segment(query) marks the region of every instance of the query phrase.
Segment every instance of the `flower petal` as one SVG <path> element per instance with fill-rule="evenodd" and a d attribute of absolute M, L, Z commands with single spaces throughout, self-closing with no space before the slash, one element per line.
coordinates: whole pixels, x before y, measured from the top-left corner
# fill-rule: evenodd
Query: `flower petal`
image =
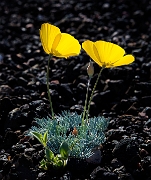
<path fill-rule="evenodd" d="M 95 52 L 94 46 L 94 42 L 90 41 L 91 40 L 87 40 L 82 43 L 82 47 L 91 58 L 92 59 L 99 65 L 101 66 L 101 63 L 99 58 Z"/>
<path fill-rule="evenodd" d="M 93 45 L 93 50 L 97 60 L 94 61 L 98 64 L 98 65 L 102 67 L 102 66 L 106 66 L 104 65 L 106 64 L 102 63 L 98 50 L 95 45 L 95 42 Z"/>
<path fill-rule="evenodd" d="M 65 33 L 62 33 L 57 35 L 52 46 L 53 55 L 57 57 L 63 57 L 67 58 L 71 56 L 75 56 L 79 54 L 81 49 L 81 44 L 80 46 L 79 41 L 69 34 Z"/>
<path fill-rule="evenodd" d="M 48 23 L 45 23 L 41 25 L 40 33 L 40 37 L 42 45 L 44 50 L 47 54 L 51 54 L 52 52 L 52 45 L 54 41 L 54 40 L 59 33 L 61 33 L 59 28 L 55 26 Z"/>
<path fill-rule="evenodd" d="M 118 66 L 127 65 L 133 62 L 135 59 L 133 55 L 125 55 L 125 56 L 121 58 L 121 59 L 114 63 L 112 67 L 115 66 L 113 67 Z"/>
<path fill-rule="evenodd" d="M 98 54 L 99 57 L 102 64 L 108 66 L 106 65 L 112 64 L 123 57 L 125 53 L 125 50 L 119 46 L 110 42 L 100 41 L 96 41 L 94 44 L 97 50 Z"/>

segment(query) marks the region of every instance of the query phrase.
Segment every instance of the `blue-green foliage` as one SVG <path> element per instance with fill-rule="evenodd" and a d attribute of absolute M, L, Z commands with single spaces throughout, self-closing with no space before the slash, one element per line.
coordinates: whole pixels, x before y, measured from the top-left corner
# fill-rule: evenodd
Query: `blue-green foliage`
<path fill-rule="evenodd" d="M 105 119 L 104 117 L 98 117 L 90 118 L 88 122 L 86 124 L 82 125 L 81 124 L 82 115 L 78 115 L 77 113 L 72 113 L 64 111 L 61 115 L 55 116 L 55 120 L 50 119 L 49 117 L 40 119 L 36 119 L 37 125 L 37 127 L 33 126 L 30 130 L 29 132 L 35 131 L 40 133 L 43 135 L 47 130 L 48 134 L 48 139 L 47 146 L 56 154 L 60 153 L 59 152 L 59 148 L 62 143 L 65 142 L 67 143 L 70 149 L 70 156 L 80 158 L 87 158 L 91 155 L 92 151 L 91 153 L 92 148 L 101 144 L 106 140 L 104 132 L 106 129 L 108 125 L 109 121 L 109 119 Z M 78 130 L 78 134 L 76 136 L 72 133 L 74 126 Z"/>

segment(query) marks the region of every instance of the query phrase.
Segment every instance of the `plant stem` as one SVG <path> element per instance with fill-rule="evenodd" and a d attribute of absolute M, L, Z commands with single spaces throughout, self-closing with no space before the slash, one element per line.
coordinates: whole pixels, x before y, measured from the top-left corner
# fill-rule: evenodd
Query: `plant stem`
<path fill-rule="evenodd" d="M 50 107 L 53 120 L 55 117 L 54 118 L 54 113 L 52 105 L 51 97 L 49 89 L 49 68 L 51 56 L 50 54 L 48 60 L 47 73 L 47 91 L 50 105 Z"/>
<path fill-rule="evenodd" d="M 86 96 L 85 103 L 84 110 L 82 118 L 82 125 L 84 125 L 84 120 L 86 112 L 87 104 L 88 100 L 88 96 L 90 83 L 91 78 L 88 79 L 87 88 Z"/>
<path fill-rule="evenodd" d="M 99 79 L 104 68 L 102 67 L 98 75 L 97 79 L 95 83 L 92 91 L 91 94 L 89 101 L 88 106 L 86 117 L 86 121 L 88 121 L 88 117 L 90 109 L 90 106 L 94 92 L 98 83 Z"/>

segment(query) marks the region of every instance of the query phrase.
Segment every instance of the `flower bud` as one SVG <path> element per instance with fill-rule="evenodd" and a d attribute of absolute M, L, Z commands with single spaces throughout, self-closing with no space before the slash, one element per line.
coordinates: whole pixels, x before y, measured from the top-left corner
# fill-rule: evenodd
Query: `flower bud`
<path fill-rule="evenodd" d="M 87 68 L 87 72 L 90 78 L 91 77 L 92 77 L 94 73 L 94 69 L 93 64 L 90 60 L 88 67 Z"/>
<path fill-rule="evenodd" d="M 76 136 L 78 134 L 78 130 L 76 128 L 75 126 L 72 132 L 72 134 Z"/>

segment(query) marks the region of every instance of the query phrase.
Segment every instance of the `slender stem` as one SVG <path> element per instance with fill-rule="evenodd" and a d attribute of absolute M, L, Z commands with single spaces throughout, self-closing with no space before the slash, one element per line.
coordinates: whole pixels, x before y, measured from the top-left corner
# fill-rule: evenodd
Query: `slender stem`
<path fill-rule="evenodd" d="M 93 97 L 94 92 L 98 83 L 99 79 L 104 68 L 102 67 L 98 75 L 97 79 L 95 83 L 92 91 L 91 94 L 89 101 L 88 106 L 86 117 L 86 121 L 88 121 L 88 117 L 90 109 L 90 105 Z"/>
<path fill-rule="evenodd" d="M 51 56 L 50 54 L 49 56 L 47 70 L 47 91 L 49 100 L 50 106 L 52 117 L 54 120 L 54 111 L 53 110 L 51 97 L 49 89 L 49 68 Z"/>
<path fill-rule="evenodd" d="M 82 126 L 84 124 L 84 120 L 86 112 L 87 104 L 88 100 L 88 96 L 90 83 L 91 78 L 88 79 L 87 88 L 86 96 L 85 103 L 84 110 L 82 118 Z"/>

